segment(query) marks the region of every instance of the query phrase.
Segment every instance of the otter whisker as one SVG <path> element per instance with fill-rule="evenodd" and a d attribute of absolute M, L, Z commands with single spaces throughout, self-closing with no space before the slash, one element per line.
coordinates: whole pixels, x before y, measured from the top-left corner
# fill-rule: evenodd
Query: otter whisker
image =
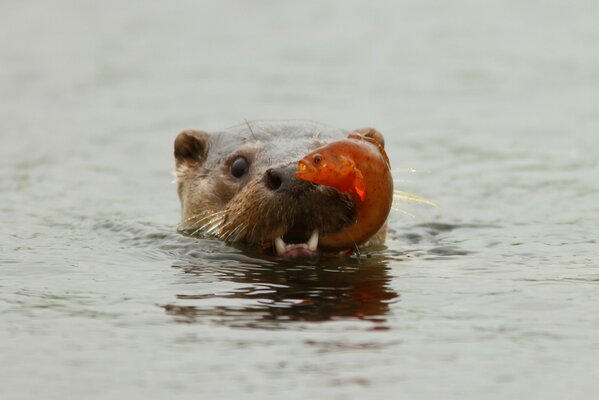
<path fill-rule="evenodd" d="M 417 217 L 416 215 L 405 210 L 398 208 L 394 208 L 392 209 L 402 214 L 416 219 Z"/>
<path fill-rule="evenodd" d="M 361 256 L 361 253 L 358 245 L 352 236 L 353 247 L 355 248 L 355 252 L 359 260 Z"/>
<path fill-rule="evenodd" d="M 189 234 L 196 235 L 201 232 L 204 232 L 208 234 L 212 234 L 212 230 L 216 227 L 218 227 L 224 217 L 224 213 L 222 211 L 216 212 L 209 215 L 203 216 L 199 215 L 195 215 L 185 220 L 195 220 L 193 225 L 200 224 Z"/>
<path fill-rule="evenodd" d="M 393 210 L 398 212 L 411 218 L 420 221 L 420 223 L 425 224 L 423 225 L 429 226 L 429 224 L 426 219 L 422 216 L 418 214 L 413 214 L 405 210 L 398 208 L 393 207 Z"/>
<path fill-rule="evenodd" d="M 256 230 L 258 228 L 259 224 L 255 223 L 252 226 L 251 230 L 246 237 L 250 240 L 254 239 Z M 261 210 L 264 208 L 264 204 L 265 200 L 264 198 L 259 198 L 256 205 L 255 209 L 257 210 Z M 264 242 L 264 237 L 260 237 L 260 242 Z M 264 218 L 268 218 L 268 215 L 265 215 Z M 267 214 L 269 213 L 264 213 Z"/>
<path fill-rule="evenodd" d="M 208 215 L 205 215 L 197 214 L 193 216 L 186 219 L 185 222 L 188 222 L 193 221 L 192 225 L 200 224 L 200 228 L 201 227 L 211 224 L 213 220 L 215 220 L 219 218 L 222 218 L 223 213 L 219 211 Z M 209 221 L 205 223 L 204 223 L 207 219 Z"/>
<path fill-rule="evenodd" d="M 226 241 L 237 241 L 239 238 L 241 232 L 242 232 L 247 228 L 247 224 L 243 223 L 238 225 L 234 228 L 231 230 L 229 230 L 222 235 L 222 238 Z M 230 223 L 226 225 L 231 225 L 231 223 Z M 232 240 L 230 239 L 233 238 Z"/>
<path fill-rule="evenodd" d="M 407 192 L 398 190 L 394 190 L 393 195 L 394 200 L 412 202 L 416 203 L 425 204 L 433 207 L 437 207 L 437 205 L 431 201 L 423 197 Z"/>
<path fill-rule="evenodd" d="M 233 214 L 233 218 L 229 219 L 225 223 L 224 218 L 227 218 L 226 214 L 225 216 L 218 227 L 218 236 L 222 239 L 226 241 L 230 241 L 231 237 L 235 236 L 235 240 L 232 241 L 238 240 L 240 232 L 246 229 L 248 223 L 239 223 L 239 211 L 238 213 Z M 232 229 L 229 229 L 233 226 L 236 226 Z"/>
<path fill-rule="evenodd" d="M 215 234 L 220 238 L 223 240 L 227 241 L 227 239 L 232 231 L 229 228 L 232 224 L 231 220 L 226 222 L 222 222 L 218 227 L 218 229 Z"/>
<path fill-rule="evenodd" d="M 247 224 L 243 224 L 239 225 L 231 231 L 228 237 L 227 236 L 227 240 L 234 241 L 239 241 L 242 236 L 243 232 L 247 229 Z"/>
<path fill-rule="evenodd" d="M 254 133 L 254 132 L 248 120 L 246 119 L 245 118 L 245 123 L 249 129 L 252 136 L 254 140 L 258 140 Z"/>
<path fill-rule="evenodd" d="M 221 211 L 217 211 L 215 212 L 207 215 L 201 214 L 194 214 L 187 218 L 183 220 L 183 222 L 187 222 L 192 221 L 197 222 L 211 217 L 216 214 L 223 212 Z"/>
<path fill-rule="evenodd" d="M 394 173 L 430 173 L 430 171 L 426 170 L 417 170 L 416 168 L 410 167 L 405 167 L 403 168 L 395 168 L 391 169 L 391 172 Z"/>
<path fill-rule="evenodd" d="M 220 231 L 222 230 L 223 226 L 223 220 L 224 222 L 225 215 L 219 215 L 207 223 L 204 227 L 206 231 L 207 234 L 212 235 L 216 235 L 214 236 L 220 237 Z"/>
<path fill-rule="evenodd" d="M 201 227 L 193 231 L 188 235 L 193 236 L 199 235 L 197 234 L 201 231 Z"/>
<path fill-rule="evenodd" d="M 413 180 L 399 179 L 393 179 L 394 184 L 399 183 L 403 184 L 404 183 L 410 183 L 414 182 Z"/>
<path fill-rule="evenodd" d="M 214 218 L 206 223 L 201 225 L 196 229 L 194 230 L 193 234 L 197 234 L 201 232 L 202 232 L 208 235 L 212 235 L 213 233 L 212 231 L 216 225 L 217 227 L 220 222 L 220 218 Z"/>

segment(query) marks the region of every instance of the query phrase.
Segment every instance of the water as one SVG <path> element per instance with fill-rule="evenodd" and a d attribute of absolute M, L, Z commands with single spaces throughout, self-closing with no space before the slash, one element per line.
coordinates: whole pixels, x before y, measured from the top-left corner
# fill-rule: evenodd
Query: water
<path fill-rule="evenodd" d="M 594 398 L 599 386 L 599 283 L 597 238 L 599 230 L 599 8 L 596 2 L 475 1 L 295 2 L 247 1 L 168 3 L 5 0 L 0 5 L 0 219 L 0 395 L 1 399 L 212 398 L 425 399 Z M 391 216 L 388 247 L 372 249 L 366 258 L 291 263 L 265 258 L 251 250 L 177 235 L 178 204 L 172 179 L 172 144 L 177 131 L 190 127 L 215 131 L 247 119 L 306 118 L 349 129 L 372 125 L 385 133 L 398 187 L 435 201 L 437 208 L 398 202 Z"/>

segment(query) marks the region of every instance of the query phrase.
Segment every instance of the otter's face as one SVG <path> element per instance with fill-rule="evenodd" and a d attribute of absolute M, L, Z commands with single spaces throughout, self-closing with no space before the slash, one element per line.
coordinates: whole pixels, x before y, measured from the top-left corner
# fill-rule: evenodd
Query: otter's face
<path fill-rule="evenodd" d="M 175 141 L 177 187 L 182 209 L 181 230 L 191 234 L 208 234 L 230 242 L 243 242 L 252 245 L 275 249 L 279 255 L 309 255 L 315 253 L 319 236 L 340 231 L 354 222 L 354 203 L 350 196 L 330 187 L 313 184 L 296 178 L 297 163 L 306 153 L 330 141 L 345 137 L 344 131 L 323 132 L 314 125 L 266 125 L 262 123 L 251 123 L 213 134 L 194 130 L 187 130 L 180 133 Z"/>

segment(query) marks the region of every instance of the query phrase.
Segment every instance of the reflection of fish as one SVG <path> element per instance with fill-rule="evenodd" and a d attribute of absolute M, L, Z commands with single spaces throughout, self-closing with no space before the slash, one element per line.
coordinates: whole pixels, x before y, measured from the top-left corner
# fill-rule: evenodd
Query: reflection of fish
<path fill-rule="evenodd" d="M 334 142 L 315 150 L 304 157 L 298 164 L 298 170 L 296 174 L 299 179 L 336 188 L 341 192 L 350 194 L 354 200 L 356 216 L 355 223 L 340 232 L 321 237 L 320 243 L 332 248 L 343 248 L 352 247 L 357 243 L 365 242 L 381 228 L 385 222 L 391 207 L 393 196 L 393 185 L 388 158 L 381 144 L 376 139 L 356 133 L 352 133 L 344 140 Z"/>

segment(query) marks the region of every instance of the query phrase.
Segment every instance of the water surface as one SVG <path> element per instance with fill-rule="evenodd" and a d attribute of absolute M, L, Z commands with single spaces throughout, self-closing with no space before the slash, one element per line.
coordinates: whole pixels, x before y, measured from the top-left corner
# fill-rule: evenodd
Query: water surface
<path fill-rule="evenodd" d="M 471 1 L 298 2 L 246 1 L 164 3 L 8 0 L 0 3 L 0 271 L 0 397 L 4 399 L 136 398 L 469 399 L 493 398 L 593 399 L 599 388 L 599 283 L 597 238 L 599 231 L 599 8 L 595 2 Z M 311 119 L 348 129 L 373 125 L 385 134 L 397 187 L 435 201 L 437 208 L 398 202 L 391 214 L 388 245 L 353 258 L 287 262 L 265 257 L 251 249 L 177 234 L 179 211 L 172 174 L 172 144 L 177 131 L 190 127 L 213 131 L 251 119 Z"/>

